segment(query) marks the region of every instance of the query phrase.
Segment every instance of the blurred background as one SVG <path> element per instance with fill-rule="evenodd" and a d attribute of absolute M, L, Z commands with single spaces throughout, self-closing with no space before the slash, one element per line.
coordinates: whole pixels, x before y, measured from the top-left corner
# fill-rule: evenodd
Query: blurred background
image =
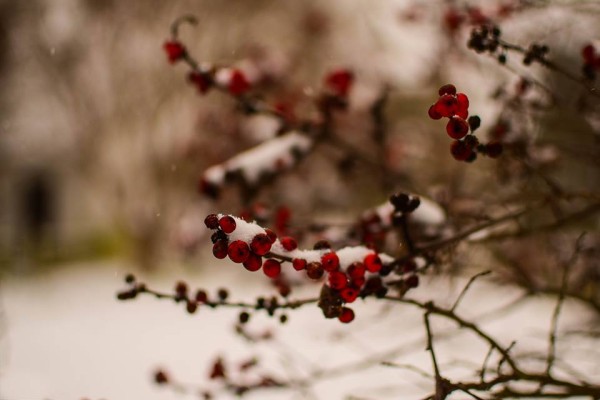
<path fill-rule="evenodd" d="M 302 219 L 324 216 L 353 220 L 361 210 L 383 203 L 392 191 L 405 189 L 437 200 L 451 217 L 483 208 L 488 201 L 497 205 L 523 188 L 522 182 L 504 178 L 516 167 L 487 159 L 468 165 L 454 161 L 448 151 L 449 142 L 442 126 L 425 115 L 441 84 L 451 82 L 470 97 L 472 111 L 482 118 L 484 132 L 492 131 L 498 121 L 524 104 L 507 106 L 523 75 L 541 81 L 558 96 L 559 107 L 550 112 L 544 107 L 553 102 L 543 90 L 531 90 L 527 112 L 511 114 L 516 138 L 525 130 L 528 142 L 535 140 L 539 165 L 546 163 L 558 181 L 571 189 L 593 191 L 598 187 L 598 102 L 585 102 L 581 86 L 537 66 L 525 67 L 516 56 L 504 68 L 495 59 L 466 49 L 472 6 L 501 25 L 505 39 L 526 47 L 532 42 L 548 43 L 553 60 L 579 75 L 582 45 L 600 39 L 600 10 L 596 2 L 541 1 L 423 2 L 405 0 L 369 1 L 217 0 L 124 2 L 111 0 L 0 0 L 0 313 L 0 398 L 11 400 L 39 398 L 77 398 L 91 378 L 71 391 L 67 372 L 81 367 L 75 359 L 64 368 L 53 362 L 75 350 L 61 347 L 67 337 L 80 337 L 82 350 L 88 340 L 102 353 L 102 343 L 122 343 L 113 351 L 124 355 L 124 348 L 160 323 L 150 302 L 139 315 L 134 305 L 112 304 L 124 271 L 137 271 L 158 284 L 169 285 L 180 276 L 218 287 L 224 265 L 207 258 L 210 247 L 202 221 L 209 212 L 239 212 L 245 205 L 233 189 L 216 202 L 197 193 L 198 178 L 206 168 L 274 136 L 273 120 L 241 114 L 231 97 L 215 91 L 201 97 L 186 81 L 186 66 L 168 64 L 162 48 L 174 20 L 183 15 L 196 15 L 198 25 L 181 25 L 179 36 L 196 60 L 243 69 L 267 100 L 292 103 L 301 115 L 322 86 L 325 73 L 342 67 L 356 72 L 348 111 L 336 117 L 336 133 L 372 158 L 382 156 L 395 179 L 386 182 L 378 165 L 354 159 L 336 146 L 320 148 L 309 160 L 261 192 L 256 200 L 275 206 L 286 204 Z M 390 94 L 386 107 L 387 129 L 384 155 L 371 140 L 371 106 L 387 88 Z M 145 371 L 126 375 L 138 384 L 118 383 L 151 395 Z M 149 343 L 137 343 L 128 357 L 150 366 L 161 359 L 140 358 Z M 91 325 L 78 334 L 78 320 L 92 312 L 107 323 Z M 105 365 L 119 359 L 101 360 L 91 351 L 88 358 L 99 360 L 92 376 L 102 376 Z M 130 335 L 112 337 L 110 321 Z M 448 16 L 451 11 L 465 13 L 457 27 Z M 597 243 L 597 216 L 587 222 Z M 178 351 L 167 346 L 159 354 L 164 358 Z M 175 320 L 187 319 L 165 307 L 165 312 Z M 93 331 L 110 340 L 97 343 Z M 128 398 L 114 390 L 111 399 Z"/>

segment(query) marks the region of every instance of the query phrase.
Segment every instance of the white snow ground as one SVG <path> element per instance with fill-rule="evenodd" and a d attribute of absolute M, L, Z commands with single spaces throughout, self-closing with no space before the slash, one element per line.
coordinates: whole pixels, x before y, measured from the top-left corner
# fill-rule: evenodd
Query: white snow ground
<path fill-rule="evenodd" d="M 431 372 L 431 364 L 423 339 L 422 313 L 402 304 L 384 308 L 375 301 L 357 302 L 353 308 L 358 316 L 350 325 L 344 325 L 335 320 L 325 320 L 316 306 L 308 306 L 289 314 L 290 320 L 284 325 L 262 315 L 252 317 L 249 330 L 261 330 L 265 326 L 274 327 L 276 342 L 249 344 L 232 332 L 239 311 L 202 309 L 191 317 L 180 305 L 146 296 L 126 303 L 115 300 L 116 291 L 125 287 L 121 278 L 132 268 L 125 263 L 115 262 L 65 266 L 42 276 L 4 279 L 0 286 L 0 394 L 1 400 L 67 399 L 146 400 L 199 399 L 194 394 L 182 395 L 157 386 L 151 382 L 152 373 L 159 365 L 179 380 L 212 386 L 206 379 L 210 363 L 218 354 L 235 363 L 254 355 L 261 355 L 264 369 L 279 377 L 303 377 L 311 370 L 332 368 L 392 349 L 394 353 L 381 359 L 401 364 L 410 364 Z M 518 289 L 497 286 L 482 280 L 474 285 L 459 308 L 459 314 L 477 319 L 481 327 L 499 336 L 505 345 L 516 339 L 516 353 L 546 348 L 548 327 L 555 302 L 548 297 L 527 300 L 504 314 L 491 311 L 510 303 L 521 295 Z M 361 372 L 335 376 L 316 382 L 311 390 L 303 393 L 277 390 L 255 392 L 248 399 L 413 399 L 431 392 L 432 381 L 410 370 L 377 365 Z M 206 268 L 193 273 L 179 268 L 141 278 L 154 288 L 169 291 L 177 279 L 185 279 L 194 287 L 209 288 L 213 294 L 218 287 L 230 287 L 232 300 L 250 299 L 267 289 L 262 273 L 249 273 L 238 265 L 211 260 Z M 459 333 L 453 323 L 433 317 L 435 347 L 444 373 L 451 377 L 467 377 L 480 366 L 487 352 L 487 347 L 470 334 Z M 573 365 L 591 379 L 600 379 L 600 350 L 590 342 L 579 339 L 559 343 L 559 351 L 568 353 Z M 451 304 L 466 280 L 439 279 L 425 283 L 411 295 L 420 299 L 438 298 L 441 304 Z M 591 316 L 582 305 L 567 301 L 561 317 L 560 330 L 580 328 Z M 308 296 L 319 289 L 315 286 L 304 289 Z"/>

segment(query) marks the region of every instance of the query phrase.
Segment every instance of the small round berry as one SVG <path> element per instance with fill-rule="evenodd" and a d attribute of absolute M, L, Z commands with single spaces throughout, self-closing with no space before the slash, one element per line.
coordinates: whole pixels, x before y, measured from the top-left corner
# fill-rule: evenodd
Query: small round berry
<path fill-rule="evenodd" d="M 227 234 L 229 234 L 233 232 L 236 228 L 236 222 L 234 218 L 230 216 L 227 215 L 222 217 L 219 220 L 219 225 L 222 230 Z"/>
<path fill-rule="evenodd" d="M 279 317 L 280 323 L 285 324 L 287 322 L 288 318 L 286 314 L 283 314 Z"/>
<path fill-rule="evenodd" d="M 154 375 L 154 379 L 155 383 L 161 385 L 165 384 L 169 382 L 169 378 L 166 372 L 162 370 L 157 370 Z"/>
<path fill-rule="evenodd" d="M 472 116 L 468 118 L 468 122 L 471 132 L 473 132 L 479 128 L 481 124 L 481 120 L 479 116 Z"/>
<path fill-rule="evenodd" d="M 129 273 L 125 276 L 125 281 L 127 284 L 131 284 L 135 282 L 136 280 L 135 276 L 133 274 Z"/>
<path fill-rule="evenodd" d="M 238 317 L 239 321 L 240 324 L 244 324 L 248 322 L 250 318 L 250 314 L 248 312 L 244 311 L 240 313 Z"/>
<path fill-rule="evenodd" d="M 228 244 L 227 240 L 220 240 L 216 242 L 215 242 L 213 246 L 213 254 L 216 258 L 221 259 L 225 259 L 223 258 L 227 257 L 228 251 Z"/>
<path fill-rule="evenodd" d="M 212 229 L 218 229 L 219 227 L 219 219 L 217 215 L 215 214 L 210 214 L 205 218 L 204 222 L 207 228 Z"/>
<path fill-rule="evenodd" d="M 348 274 L 351 278 L 364 277 L 364 276 L 366 272 L 366 268 L 364 264 L 360 262 L 354 262 L 347 268 L 347 272 Z"/>
<path fill-rule="evenodd" d="M 295 239 L 291 237 L 287 236 L 280 239 L 280 242 L 283 248 L 287 251 L 292 251 L 296 249 L 297 249 L 297 243 Z"/>
<path fill-rule="evenodd" d="M 340 295 L 343 301 L 347 303 L 351 303 L 355 301 L 359 294 L 359 290 L 353 287 L 351 287 L 347 286 L 341 290 Z"/>
<path fill-rule="evenodd" d="M 304 259 L 298 258 L 294 258 L 292 261 L 292 266 L 295 270 L 300 271 L 306 269 L 307 263 L 308 262 Z"/>
<path fill-rule="evenodd" d="M 457 91 L 455 86 L 451 84 L 447 84 L 440 87 L 440 88 L 438 92 L 439 95 L 442 96 L 446 94 L 452 95 L 456 95 Z"/>
<path fill-rule="evenodd" d="M 324 272 L 323 266 L 318 262 L 310 262 L 306 267 L 307 276 L 312 279 L 317 280 L 321 278 L 323 276 Z"/>
<path fill-rule="evenodd" d="M 229 297 L 229 293 L 227 289 L 221 288 L 219 288 L 217 292 L 217 295 L 220 301 L 224 301 Z"/>
<path fill-rule="evenodd" d="M 248 258 L 250 254 L 250 249 L 248 245 L 245 241 L 237 240 L 230 243 L 228 247 L 228 251 L 227 252 L 229 257 L 233 262 L 237 263 L 241 263 L 245 262 Z"/>
<path fill-rule="evenodd" d="M 270 239 L 267 234 L 257 234 L 252 240 L 250 244 L 251 249 L 256 255 L 261 256 L 265 255 L 270 251 L 271 247 L 271 243 Z"/>
<path fill-rule="evenodd" d="M 346 97 L 348 94 L 354 79 L 354 75 L 351 71 L 344 69 L 339 69 L 328 74 L 325 79 L 325 82 L 328 87 L 333 90 L 335 94 L 342 97 Z"/>
<path fill-rule="evenodd" d="M 265 231 L 266 235 L 268 236 L 271 243 L 272 245 L 277 239 L 277 234 L 273 231 L 272 230 L 267 228 Z"/>
<path fill-rule="evenodd" d="M 456 139 L 461 139 L 466 136 L 469 130 L 469 126 L 467 122 L 462 118 L 457 116 L 453 116 L 448 122 L 446 128 L 447 133 L 451 138 Z"/>
<path fill-rule="evenodd" d="M 334 271 L 338 269 L 339 269 L 339 258 L 335 252 L 331 252 L 324 254 L 321 258 L 321 263 L 325 271 L 329 271 L 327 272 Z"/>
<path fill-rule="evenodd" d="M 182 281 L 178 281 L 175 287 L 175 292 L 177 296 L 178 297 L 183 298 L 187 297 L 188 289 L 188 287 L 186 283 Z"/>
<path fill-rule="evenodd" d="M 442 116 L 436 109 L 435 105 L 431 105 L 428 111 L 428 114 L 430 118 L 434 120 L 438 120 L 442 118 Z"/>
<path fill-rule="evenodd" d="M 382 267 L 382 263 L 380 258 L 379 257 L 376 253 L 371 253 L 366 256 L 364 260 L 364 264 L 366 268 L 369 272 L 376 273 L 380 271 Z"/>
<path fill-rule="evenodd" d="M 247 92 L 250 88 L 250 84 L 247 79 L 244 73 L 237 69 L 233 69 L 228 86 L 228 89 L 231 94 L 235 96 L 239 96 Z"/>
<path fill-rule="evenodd" d="M 262 265 L 262 257 L 258 255 L 254 254 L 250 254 L 247 259 L 243 263 L 244 268 L 249 271 L 253 272 L 256 271 L 260 269 Z"/>
<path fill-rule="evenodd" d="M 263 265 L 263 271 L 266 276 L 270 278 L 275 278 L 279 276 L 281 272 L 281 264 L 279 261 L 272 259 L 266 259 Z"/>
<path fill-rule="evenodd" d="M 340 290 L 344 288 L 347 284 L 347 278 L 345 273 L 338 271 L 333 271 L 329 273 L 328 279 L 328 283 L 331 288 L 336 290 Z"/>
<path fill-rule="evenodd" d="M 450 149 L 451 153 L 455 160 L 462 161 L 466 161 L 470 156 L 473 151 L 471 147 L 463 141 L 456 140 L 452 142 Z"/>
<path fill-rule="evenodd" d="M 406 285 L 410 288 L 414 288 L 418 287 L 419 283 L 419 279 L 418 275 L 414 274 L 405 279 Z"/>
<path fill-rule="evenodd" d="M 452 117 L 456 113 L 457 107 L 457 100 L 455 96 L 446 94 L 440 97 L 434 106 L 435 111 L 439 114 L 444 117 Z"/>
<path fill-rule="evenodd" d="M 196 291 L 195 300 L 200 303 L 206 303 L 208 300 L 208 296 L 205 290 L 200 289 Z"/>
<path fill-rule="evenodd" d="M 349 323 L 354 320 L 355 316 L 355 315 L 352 309 L 346 307 L 342 307 L 340 315 L 338 317 L 339 321 L 343 323 Z"/>
<path fill-rule="evenodd" d="M 463 93 L 459 93 L 457 94 L 456 95 L 457 105 L 459 109 L 460 109 L 464 108 L 465 110 L 469 108 L 469 100 L 467 95 Z"/>
<path fill-rule="evenodd" d="M 186 305 L 186 309 L 189 314 L 193 314 L 196 312 L 197 308 L 197 303 L 193 301 L 187 301 Z"/>
<path fill-rule="evenodd" d="M 163 47 L 167 55 L 168 60 L 172 64 L 184 58 L 186 54 L 186 50 L 184 46 L 180 42 L 176 40 L 171 40 L 164 43 Z"/>
<path fill-rule="evenodd" d="M 503 145 L 499 142 L 495 141 L 493 141 L 486 144 L 486 153 L 489 157 L 494 158 L 495 158 L 499 157 L 502 153 L 503 149 Z"/>

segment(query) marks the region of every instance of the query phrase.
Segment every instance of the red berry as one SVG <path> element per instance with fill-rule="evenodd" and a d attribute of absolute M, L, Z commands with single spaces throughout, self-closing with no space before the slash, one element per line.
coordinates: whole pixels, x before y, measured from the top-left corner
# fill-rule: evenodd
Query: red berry
<path fill-rule="evenodd" d="M 307 262 L 305 259 L 295 258 L 292 261 L 292 265 L 295 270 L 299 271 L 305 269 L 306 269 L 307 263 Z"/>
<path fill-rule="evenodd" d="M 446 94 L 446 95 L 441 96 L 438 100 L 434 105 L 434 110 L 439 114 L 444 117 L 452 117 L 456 113 L 457 105 L 457 100 L 455 96 Z"/>
<path fill-rule="evenodd" d="M 197 88 L 199 92 L 203 94 L 207 92 L 211 88 L 212 84 L 212 80 L 209 75 L 197 71 L 193 71 L 188 74 L 188 81 L 192 84 Z"/>
<path fill-rule="evenodd" d="M 307 276 L 312 279 L 316 280 L 321 278 L 323 276 L 324 272 L 323 266 L 318 262 L 310 262 L 306 267 Z"/>
<path fill-rule="evenodd" d="M 365 284 L 366 279 L 365 276 L 358 276 L 356 277 L 352 277 L 351 276 L 350 281 L 353 287 L 360 288 Z"/>
<path fill-rule="evenodd" d="M 245 262 L 248 258 L 250 254 L 250 249 L 248 245 L 245 241 L 237 240 L 229 244 L 228 249 L 228 255 L 231 260 L 236 263 L 241 263 Z"/>
<path fill-rule="evenodd" d="M 331 252 L 324 254 L 321 258 L 321 262 L 325 271 L 331 272 L 339 269 L 339 258 L 335 252 Z"/>
<path fill-rule="evenodd" d="M 410 288 L 414 288 L 418 287 L 419 283 L 419 279 L 418 275 L 410 275 L 406 280 L 406 285 Z"/>
<path fill-rule="evenodd" d="M 456 139 L 461 139 L 466 136 L 469 130 L 469 125 L 465 120 L 457 116 L 453 116 L 448 122 L 446 128 L 447 133 L 451 138 Z"/>
<path fill-rule="evenodd" d="M 267 234 L 257 234 L 252 240 L 250 244 L 251 249 L 256 255 L 261 256 L 266 254 L 270 251 L 271 247 L 271 242 Z"/>
<path fill-rule="evenodd" d="M 264 274 L 270 278 L 275 278 L 279 276 L 281 271 L 281 264 L 279 261 L 272 259 L 268 259 L 264 262 L 263 266 L 263 270 Z"/>
<path fill-rule="evenodd" d="M 382 267 L 382 263 L 380 258 L 379 257 L 376 253 L 371 253 L 366 256 L 364 260 L 364 264 L 366 268 L 369 272 L 375 273 L 380 271 Z"/>
<path fill-rule="evenodd" d="M 208 229 L 217 229 L 219 226 L 219 220 L 216 214 L 210 214 L 205 218 L 204 222 Z"/>
<path fill-rule="evenodd" d="M 363 278 L 366 272 L 366 268 L 364 264 L 360 262 L 355 262 L 350 265 L 347 270 L 348 275 L 352 278 L 358 278 L 356 277 Z"/>
<path fill-rule="evenodd" d="M 281 237 L 280 242 L 281 244 L 286 251 L 292 251 L 296 249 L 297 248 L 297 244 L 296 240 L 291 237 Z"/>
<path fill-rule="evenodd" d="M 325 81 L 326 85 L 335 92 L 335 94 L 341 97 L 346 97 L 348 94 L 354 79 L 353 73 L 345 69 L 341 69 L 332 72 L 326 76 Z"/>
<path fill-rule="evenodd" d="M 221 259 L 225 259 L 223 258 L 227 257 L 228 251 L 228 244 L 227 240 L 220 240 L 216 242 L 215 242 L 213 246 L 213 254 L 216 258 Z"/>
<path fill-rule="evenodd" d="M 347 286 L 341 290 L 340 295 L 344 302 L 349 303 L 351 303 L 355 301 L 359 294 L 359 290 L 355 288 Z"/>
<path fill-rule="evenodd" d="M 349 323 L 354 320 L 355 316 L 355 315 L 352 309 L 346 307 L 342 307 L 340 315 L 338 317 L 339 321 L 343 323 Z"/>
<path fill-rule="evenodd" d="M 503 146 L 500 142 L 494 141 L 489 143 L 485 145 L 486 153 L 487 155 L 492 158 L 496 158 L 500 156 L 503 150 Z"/>
<path fill-rule="evenodd" d="M 459 11 L 454 8 L 449 8 L 446 12 L 444 16 L 444 22 L 447 29 L 452 33 L 456 32 L 460 27 L 464 21 L 464 16 L 459 13 Z"/>
<path fill-rule="evenodd" d="M 228 87 L 230 93 L 235 96 L 239 96 L 246 92 L 250 89 L 250 84 L 243 73 L 239 69 L 234 69 L 231 75 Z"/>
<path fill-rule="evenodd" d="M 456 114 L 460 117 L 464 119 L 467 119 L 468 115 L 468 111 L 469 103 L 468 97 L 463 93 L 458 93 L 456 96 L 457 101 L 457 105 Z"/>
<path fill-rule="evenodd" d="M 450 150 L 452 155 L 456 160 L 461 161 L 466 161 L 470 156 L 473 151 L 472 151 L 471 147 L 467 145 L 464 141 L 457 141 L 452 142 Z"/>
<path fill-rule="evenodd" d="M 172 64 L 184 58 L 186 54 L 186 50 L 184 46 L 179 42 L 175 40 L 171 40 L 164 43 L 163 47 L 167 55 L 169 62 Z"/>
<path fill-rule="evenodd" d="M 203 178 L 199 180 L 198 187 L 198 191 L 202 194 L 214 199 L 218 198 L 220 189 L 218 185 Z"/>
<path fill-rule="evenodd" d="M 223 231 L 227 234 L 231 233 L 235 230 L 236 226 L 236 222 L 234 218 L 230 216 L 222 216 L 219 221 L 219 225 Z"/>
<path fill-rule="evenodd" d="M 442 116 L 437 110 L 435 104 L 429 107 L 428 113 L 429 117 L 435 120 L 438 120 L 442 118 Z"/>
<path fill-rule="evenodd" d="M 451 84 L 446 84 L 446 85 L 441 86 L 438 92 L 440 96 L 442 96 L 446 94 L 452 95 L 456 95 L 457 91 L 455 86 Z"/>
<path fill-rule="evenodd" d="M 593 45 L 589 44 L 582 48 L 582 55 L 584 59 L 587 64 L 593 64 L 595 59 L 595 49 Z"/>
<path fill-rule="evenodd" d="M 165 384 L 169 382 L 169 378 L 167 374 L 167 373 L 162 370 L 157 370 L 154 375 L 154 382 L 160 385 Z"/>
<path fill-rule="evenodd" d="M 347 278 L 345 273 L 338 271 L 332 271 L 331 273 L 330 271 L 328 278 L 328 282 L 329 286 L 333 289 L 339 290 L 344 288 L 347 284 Z"/>
<path fill-rule="evenodd" d="M 250 254 L 247 259 L 243 262 L 243 266 L 244 266 L 246 270 L 254 272 L 260 269 L 262 265 L 262 257 L 258 255 L 254 254 Z"/>
<path fill-rule="evenodd" d="M 206 303 L 208 300 L 208 296 L 205 290 L 200 289 L 196 291 L 195 300 L 200 303 Z"/>
<path fill-rule="evenodd" d="M 270 229 L 266 228 L 265 231 L 268 237 L 272 245 L 277 239 L 277 234 Z"/>

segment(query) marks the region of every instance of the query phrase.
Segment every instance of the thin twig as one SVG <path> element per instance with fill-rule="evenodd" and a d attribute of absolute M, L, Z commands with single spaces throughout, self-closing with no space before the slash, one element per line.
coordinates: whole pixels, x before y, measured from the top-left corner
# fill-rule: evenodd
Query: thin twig
<path fill-rule="evenodd" d="M 470 287 L 474 282 L 474 281 L 480 277 L 490 274 L 491 272 L 492 271 L 488 270 L 479 273 L 471 277 L 467 284 L 465 286 L 462 290 L 451 309 L 452 312 L 454 312 L 461 301 Z"/>

